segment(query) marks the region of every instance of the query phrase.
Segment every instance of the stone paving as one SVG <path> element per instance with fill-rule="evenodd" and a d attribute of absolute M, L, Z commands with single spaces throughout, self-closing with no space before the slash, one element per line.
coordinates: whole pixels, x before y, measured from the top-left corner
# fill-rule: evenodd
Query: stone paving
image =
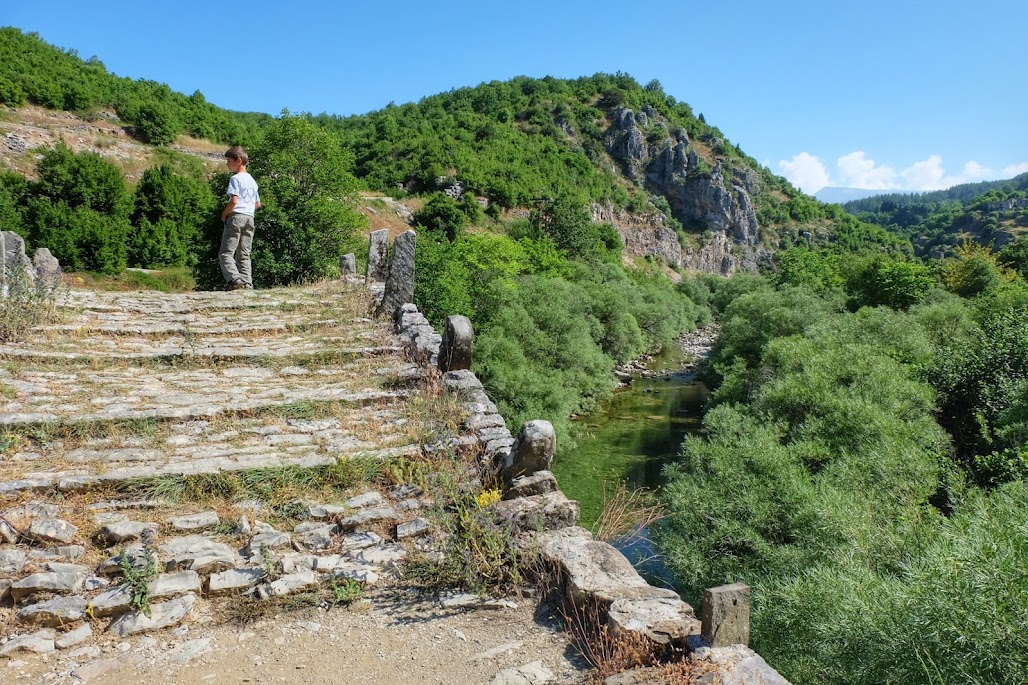
<path fill-rule="evenodd" d="M 161 477 L 210 476 L 287 466 L 305 468 L 329 466 L 350 460 L 382 460 L 416 456 L 435 447 L 425 444 L 424 418 L 413 410 L 424 368 L 408 361 L 390 320 L 368 319 L 372 299 L 362 284 L 337 282 L 274 291 L 176 294 L 72 292 L 64 294 L 62 321 L 33 330 L 28 340 L 0 347 L 0 655 L 70 649 L 89 641 L 95 630 L 119 637 L 174 626 L 218 597 L 244 594 L 267 599 L 352 579 L 368 585 L 390 576 L 411 545 L 432 531 L 423 511 L 430 502 L 418 488 L 405 485 L 350 493 L 336 501 L 322 499 L 325 491 L 300 492 L 287 504 L 225 498 L 211 506 L 127 495 L 134 484 L 161 482 Z M 138 609 L 121 575 L 128 568 L 140 568 L 150 558 L 158 573 L 149 581 L 150 614 Z M 476 435 L 451 435 L 448 445 L 478 444 Z"/>

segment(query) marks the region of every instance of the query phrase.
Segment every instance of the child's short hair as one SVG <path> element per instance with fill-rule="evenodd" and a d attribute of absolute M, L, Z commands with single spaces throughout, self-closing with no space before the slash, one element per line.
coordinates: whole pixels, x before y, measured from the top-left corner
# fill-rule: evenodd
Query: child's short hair
<path fill-rule="evenodd" d="M 241 162 L 244 166 L 248 164 L 249 160 L 248 155 L 244 148 L 239 144 L 228 149 L 225 153 L 224 157 Z"/>

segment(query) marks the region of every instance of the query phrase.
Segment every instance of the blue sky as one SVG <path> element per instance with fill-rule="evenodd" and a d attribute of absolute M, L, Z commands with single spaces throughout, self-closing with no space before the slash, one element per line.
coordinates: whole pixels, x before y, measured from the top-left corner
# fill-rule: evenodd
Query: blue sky
<path fill-rule="evenodd" d="M 448 89 L 518 76 L 574 78 L 599 72 L 625 71 L 642 83 L 658 78 L 668 93 L 692 106 L 748 154 L 811 193 L 826 185 L 909 190 L 935 189 L 961 182 L 1009 177 L 1028 170 L 1028 76 L 1024 56 L 1028 3 L 1016 0 L 849 2 L 768 1 L 635 3 L 594 0 L 590 2 L 408 2 L 352 3 L 317 0 L 105 4 L 63 0 L 0 2 L 0 24 L 38 33 L 46 42 L 100 59 L 117 75 L 161 81 L 187 94 L 200 89 L 210 102 L 226 108 L 277 114 L 282 110 L 347 115 L 411 101 Z"/>

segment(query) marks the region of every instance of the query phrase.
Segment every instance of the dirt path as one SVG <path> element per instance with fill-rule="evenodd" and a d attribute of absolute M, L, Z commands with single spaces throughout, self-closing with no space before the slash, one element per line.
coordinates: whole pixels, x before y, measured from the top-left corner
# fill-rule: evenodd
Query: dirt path
<path fill-rule="evenodd" d="M 533 600 L 517 601 L 517 608 L 461 610 L 443 609 L 437 600 L 414 597 L 404 590 L 392 589 L 350 608 L 300 610 L 245 625 L 190 622 L 173 631 L 92 645 L 89 654 L 63 653 L 46 656 L 31 655 L 0 663 L 0 683 L 24 683 L 121 685 L 128 683 L 155 685 L 224 685 L 240 683 L 277 683 L 391 685 L 426 683 L 490 684 L 499 672 L 537 662 L 552 674 L 551 683 L 585 683 L 584 673 L 558 622 L 545 608 L 537 608 Z"/>

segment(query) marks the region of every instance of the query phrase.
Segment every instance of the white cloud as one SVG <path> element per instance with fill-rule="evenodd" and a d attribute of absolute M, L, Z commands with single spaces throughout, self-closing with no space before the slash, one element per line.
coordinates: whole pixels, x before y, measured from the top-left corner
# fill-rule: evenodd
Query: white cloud
<path fill-rule="evenodd" d="M 812 194 L 824 187 L 830 185 L 829 173 L 820 159 L 805 152 L 793 156 L 791 161 L 779 161 L 778 166 L 784 176 L 794 185 L 798 187 L 806 193 Z"/>
<path fill-rule="evenodd" d="M 966 162 L 960 173 L 955 175 L 947 175 L 942 164 L 942 158 L 937 155 L 932 155 L 926 160 L 918 162 L 900 172 L 904 179 L 903 190 L 936 190 L 948 188 L 959 184 L 983 180 L 990 177 L 995 177 L 995 172 L 975 161 Z"/>
<path fill-rule="evenodd" d="M 886 191 L 924 191 L 944 189 L 959 184 L 987 180 L 1008 178 L 1028 171 L 1028 162 L 1010 165 L 997 172 L 976 161 L 967 161 L 958 174 L 946 173 L 941 155 L 933 155 L 898 171 L 889 164 L 879 164 L 863 151 L 854 151 L 837 159 L 836 165 L 838 173 L 833 177 L 818 157 L 802 152 L 787 161 L 780 161 L 777 166 L 790 182 L 811 195 L 826 186 L 837 186 Z"/>
<path fill-rule="evenodd" d="M 897 175 L 895 169 L 887 165 L 878 166 L 874 160 L 869 159 L 864 151 L 856 151 L 839 158 L 836 163 L 841 175 L 841 185 L 845 187 L 852 187 L 876 190 L 895 188 Z"/>

